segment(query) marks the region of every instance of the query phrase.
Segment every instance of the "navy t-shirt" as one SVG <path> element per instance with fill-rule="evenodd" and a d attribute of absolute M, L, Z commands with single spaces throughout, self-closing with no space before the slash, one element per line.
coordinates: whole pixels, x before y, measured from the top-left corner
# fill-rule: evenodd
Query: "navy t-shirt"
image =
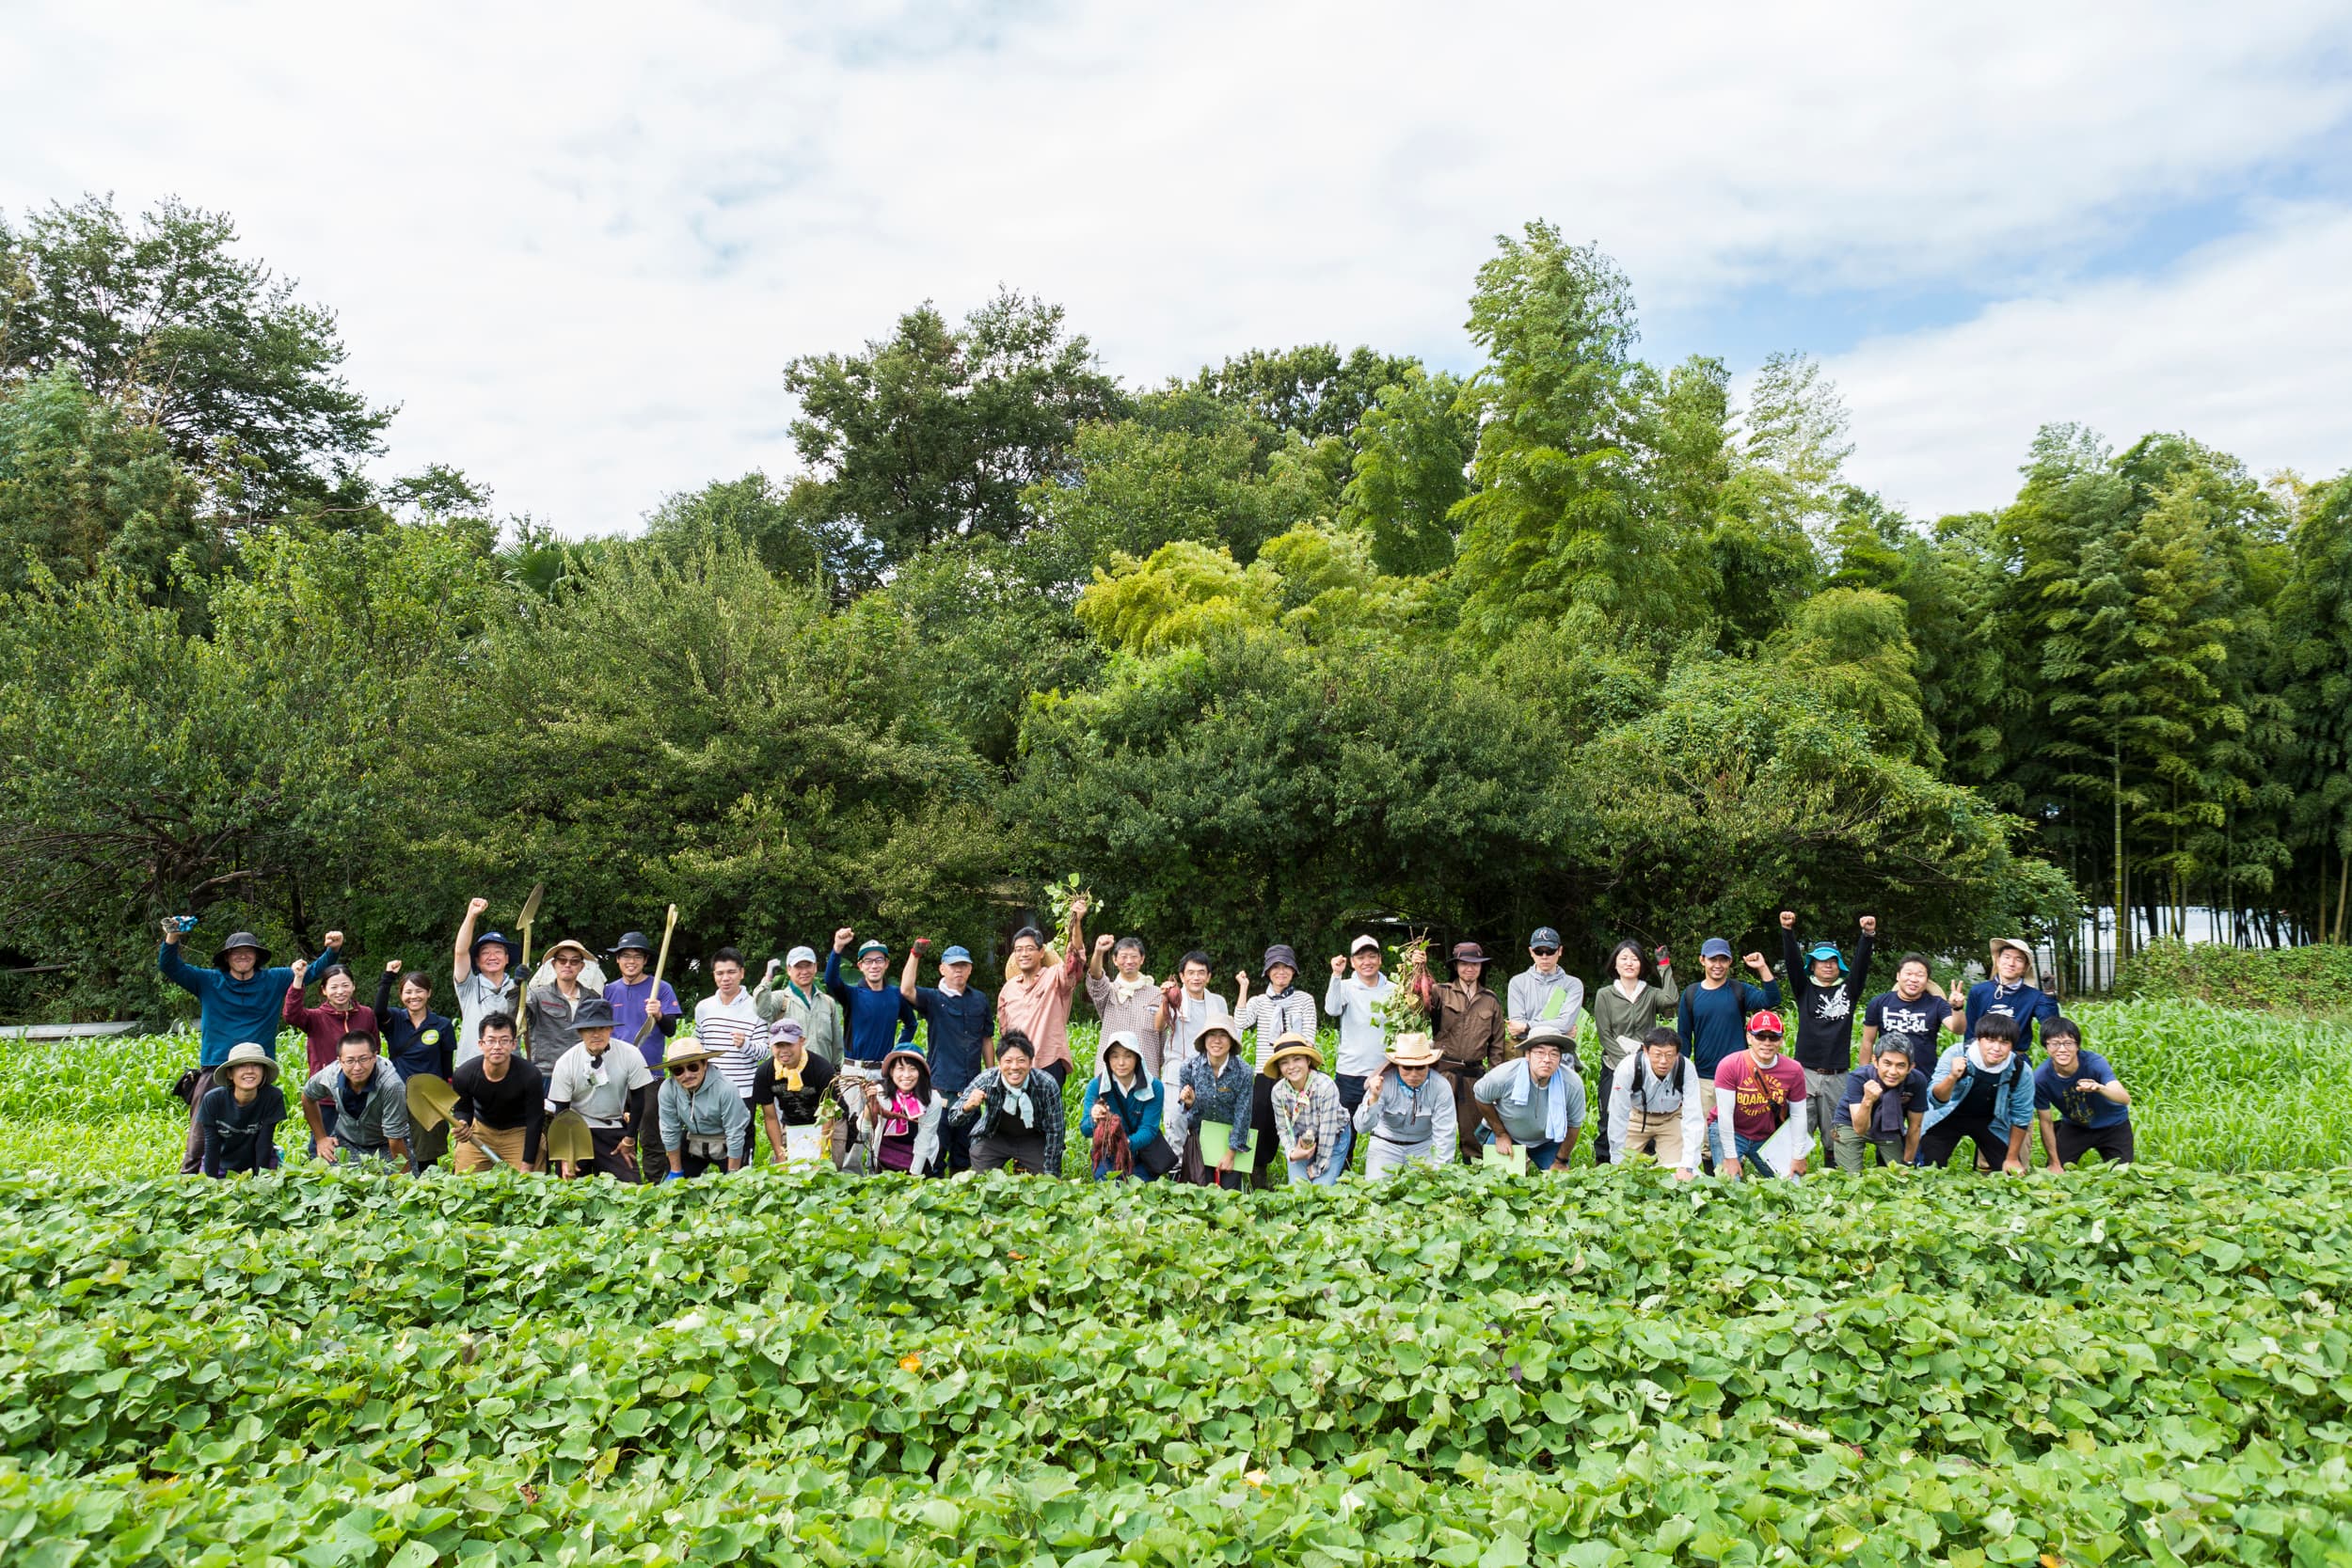
<path fill-rule="evenodd" d="M 1952 1010 L 1948 1004 L 1931 991 L 1923 991 L 1916 1002 L 1906 1002 L 1899 993 L 1890 990 L 1872 999 L 1866 1009 L 1865 1025 L 1878 1029 L 1877 1049 L 1898 1039 L 1906 1047 L 1915 1068 L 1934 1063 L 1939 1058 L 1939 1033 Z"/>
<path fill-rule="evenodd" d="M 1930 1085 L 1925 1072 L 1914 1068 L 1899 1088 L 1883 1091 L 1873 1112 L 1872 1133 L 1903 1132 L 1905 1119 L 1910 1114 L 1924 1114 Z M 1850 1070 L 1836 1111 L 1836 1125 L 1850 1126 L 1852 1108 L 1863 1101 L 1867 1084 L 1878 1080 L 1875 1069 L 1867 1065 Z"/>
<path fill-rule="evenodd" d="M 1725 1058 L 1746 1048 L 1745 1021 L 1755 1012 L 1779 1006 L 1782 992 L 1777 979 L 1761 988 L 1733 977 L 1724 986 L 1711 990 L 1698 983 L 1681 989 L 1676 1030 L 1703 1080 L 1711 1082 L 1715 1070 Z"/>
<path fill-rule="evenodd" d="M 1987 1015 L 2010 1018 L 2018 1029 L 2017 1052 L 2028 1059 L 2033 1055 L 2037 1022 L 2045 1025 L 2060 1018 L 2058 1002 L 2038 988 L 2026 985 L 2006 986 L 1990 979 L 1972 985 L 1965 1001 L 1963 1038 L 1974 1040 L 1978 1023 Z"/>
<path fill-rule="evenodd" d="M 957 997 L 932 987 L 917 987 L 914 1006 L 927 1023 L 927 1053 L 930 1064 L 934 1090 L 950 1100 L 960 1097 L 982 1069 L 982 1048 L 994 1034 L 995 1017 L 991 998 L 982 990 L 968 987 Z"/>
<path fill-rule="evenodd" d="M 2117 1081 L 2107 1061 L 2098 1053 L 2083 1049 L 2074 1072 L 2061 1077 L 2046 1058 L 2035 1071 L 2034 1099 L 2036 1111 L 2056 1111 L 2066 1122 L 2080 1128 L 2096 1130 L 2128 1122 L 2129 1107 L 2074 1086 L 2082 1079 L 2091 1079 L 2104 1085 Z"/>

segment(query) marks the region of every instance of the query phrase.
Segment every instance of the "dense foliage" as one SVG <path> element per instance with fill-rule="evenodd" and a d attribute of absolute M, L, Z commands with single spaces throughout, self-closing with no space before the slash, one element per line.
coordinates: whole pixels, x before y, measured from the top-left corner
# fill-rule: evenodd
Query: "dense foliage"
<path fill-rule="evenodd" d="M 2352 1015 L 2352 947 L 2333 945 L 2269 951 L 2162 941 L 2142 949 L 2125 970 L 2117 988 L 2119 996 L 2140 1000 L 2201 1002 L 2231 1008 L 2274 1009 L 2292 1014 Z"/>
<path fill-rule="evenodd" d="M 602 943 L 679 904 L 681 952 L 784 947 L 848 921 L 894 941 L 920 932 L 998 952 L 1047 878 L 1079 870 L 1161 955 L 1205 943 L 1225 971 L 1270 939 L 1318 948 L 1375 919 L 1503 944 L 1538 921 L 1561 927 L 1585 974 L 1616 938 L 1769 946 L 1764 920 L 1788 902 L 1827 931 L 1875 912 L 1894 942 L 1960 957 L 1992 932 L 2037 927 L 2070 946 L 2086 907 L 2124 905 L 2145 932 L 2178 931 L 2199 903 L 2275 942 L 2343 937 L 2352 879 L 2352 483 L 2266 482 L 2184 435 L 2152 435 L 2119 453 L 2073 426 L 2044 431 L 2008 505 L 1926 523 L 1846 484 L 1843 409 L 1810 360 L 1773 356 L 1738 401 L 1721 361 L 1643 362 L 1630 283 L 1603 254 L 1539 223 L 1503 240 L 1473 281 L 1468 325 L 1485 362 L 1462 378 L 1366 349 L 1250 350 L 1156 389 L 1120 387 L 1055 306 L 1007 292 L 956 324 L 927 304 L 854 353 L 780 345 L 803 473 L 732 475 L 668 498 L 638 534 L 568 543 L 446 467 L 379 483 L 360 468 L 389 415 L 343 384 L 334 317 L 239 251 L 227 219 L 169 203 L 134 225 L 95 198 L 0 227 L 0 1014 L 166 1014 L 148 934 L 166 912 L 253 927 L 291 953 L 340 925 L 360 956 L 435 963 L 469 894 L 504 911 L 546 881 L 546 923 Z"/>

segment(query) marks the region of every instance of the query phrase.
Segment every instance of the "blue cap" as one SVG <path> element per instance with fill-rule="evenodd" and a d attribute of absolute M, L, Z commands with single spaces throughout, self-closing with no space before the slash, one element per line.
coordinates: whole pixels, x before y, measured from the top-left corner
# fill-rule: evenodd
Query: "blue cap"
<path fill-rule="evenodd" d="M 943 967 L 954 963 L 969 963 L 973 961 L 971 956 L 965 948 L 960 945 L 954 945 L 949 947 L 943 953 L 939 961 Z"/>
<path fill-rule="evenodd" d="M 1723 938 L 1711 938 L 1705 941 L 1701 949 L 1701 958 L 1732 957 L 1731 945 Z"/>
<path fill-rule="evenodd" d="M 871 954 L 888 955 L 889 950 L 885 944 L 877 940 L 869 939 L 858 947 L 855 957 L 860 962 L 866 957 Z"/>
<path fill-rule="evenodd" d="M 1545 927 L 1536 929 L 1529 940 L 1530 948 L 1541 948 L 1548 947 L 1557 949 L 1563 945 L 1560 935 L 1554 928 Z"/>

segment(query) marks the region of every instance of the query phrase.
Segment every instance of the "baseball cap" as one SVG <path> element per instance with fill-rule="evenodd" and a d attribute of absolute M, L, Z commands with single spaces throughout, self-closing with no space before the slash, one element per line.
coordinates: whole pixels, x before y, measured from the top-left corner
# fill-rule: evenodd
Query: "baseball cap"
<path fill-rule="evenodd" d="M 855 958 L 860 961 L 868 955 L 879 954 L 887 957 L 889 950 L 885 944 L 877 940 L 870 939 L 859 945 Z"/>
<path fill-rule="evenodd" d="M 1706 940 L 1701 948 L 1701 958 L 1730 958 L 1733 952 L 1728 942 L 1721 938 L 1711 938 Z"/>
<path fill-rule="evenodd" d="M 1557 949 L 1563 945 L 1560 934 L 1553 927 L 1544 927 L 1536 929 L 1530 938 L 1529 944 L 1531 948 L 1550 948 Z"/>
<path fill-rule="evenodd" d="M 1746 1022 L 1746 1030 L 1751 1035 L 1772 1037 L 1784 1037 L 1786 1032 L 1782 1019 L 1777 1012 L 1766 1009 L 1749 1016 Z"/>
<path fill-rule="evenodd" d="M 939 960 L 942 966 L 956 963 L 969 963 L 973 961 L 968 951 L 961 945 L 953 945 L 946 949 Z"/>
<path fill-rule="evenodd" d="M 770 1039 L 787 1039 L 795 1041 L 805 1040 L 805 1031 L 803 1025 L 789 1019 L 781 1021 L 771 1026 Z"/>
<path fill-rule="evenodd" d="M 791 949 L 786 959 L 787 967 L 804 962 L 813 963 L 817 962 L 817 956 L 812 948 L 806 945 L 800 945 Z"/>
<path fill-rule="evenodd" d="M 1376 952 L 1380 949 L 1378 939 L 1367 934 L 1357 937 L 1351 944 L 1349 952 L 1352 958 L 1354 953 L 1369 948 Z"/>

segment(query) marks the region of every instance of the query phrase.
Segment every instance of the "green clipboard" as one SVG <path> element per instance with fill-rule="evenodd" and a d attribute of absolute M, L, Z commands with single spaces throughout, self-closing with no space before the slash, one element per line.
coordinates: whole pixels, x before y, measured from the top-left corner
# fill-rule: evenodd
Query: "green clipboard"
<path fill-rule="evenodd" d="M 1507 1152 L 1490 1144 L 1484 1148 L 1484 1162 L 1489 1165 L 1502 1165 L 1517 1175 L 1524 1175 L 1528 1167 L 1527 1151 L 1523 1145 L 1515 1144 Z"/>
<path fill-rule="evenodd" d="M 1199 1125 L 1201 1157 L 1203 1167 L 1213 1170 L 1222 1163 L 1231 1149 L 1232 1124 L 1216 1121 L 1202 1121 Z"/>

